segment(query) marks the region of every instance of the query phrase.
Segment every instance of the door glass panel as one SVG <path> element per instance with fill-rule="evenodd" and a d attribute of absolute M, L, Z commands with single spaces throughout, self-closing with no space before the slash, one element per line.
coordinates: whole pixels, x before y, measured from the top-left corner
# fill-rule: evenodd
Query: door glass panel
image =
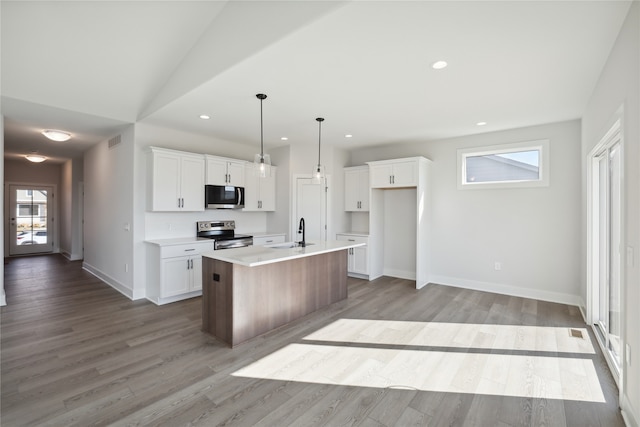
<path fill-rule="evenodd" d="M 611 148 L 609 157 L 610 175 L 610 183 L 609 188 L 610 192 L 609 203 L 610 216 L 609 245 L 610 243 L 609 255 L 610 275 L 609 273 L 608 307 L 609 349 L 619 367 L 621 362 L 620 349 L 620 297 L 621 279 L 620 275 L 621 271 L 621 206 L 621 178 L 620 174 L 621 170 L 620 147 L 618 144 Z"/>

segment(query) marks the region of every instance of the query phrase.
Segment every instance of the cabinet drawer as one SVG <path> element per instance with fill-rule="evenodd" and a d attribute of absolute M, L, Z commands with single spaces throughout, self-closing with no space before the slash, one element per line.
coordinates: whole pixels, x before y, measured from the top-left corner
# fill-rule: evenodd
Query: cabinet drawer
<path fill-rule="evenodd" d="M 285 241 L 285 236 L 286 235 L 283 234 L 279 235 L 266 236 L 254 237 L 253 240 L 253 245 L 256 246 L 260 246 L 280 243 L 284 243 Z"/>
<path fill-rule="evenodd" d="M 336 240 L 343 241 L 348 241 L 358 243 L 363 243 L 368 244 L 368 237 L 362 236 L 358 236 L 347 234 L 337 234 L 336 236 Z"/>
<path fill-rule="evenodd" d="M 174 257 L 183 256 L 197 255 L 205 252 L 214 250 L 214 245 L 213 241 L 211 242 L 201 242 L 190 244 L 186 244 L 166 246 L 161 247 L 161 258 L 170 258 Z"/>

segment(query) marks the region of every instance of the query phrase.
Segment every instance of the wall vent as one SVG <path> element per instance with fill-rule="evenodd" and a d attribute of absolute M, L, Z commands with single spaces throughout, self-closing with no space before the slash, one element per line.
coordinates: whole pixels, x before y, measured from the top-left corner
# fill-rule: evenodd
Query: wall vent
<path fill-rule="evenodd" d="M 108 145 L 109 149 L 111 149 L 115 147 L 121 143 L 121 135 L 119 135 L 110 139 L 109 138 Z"/>

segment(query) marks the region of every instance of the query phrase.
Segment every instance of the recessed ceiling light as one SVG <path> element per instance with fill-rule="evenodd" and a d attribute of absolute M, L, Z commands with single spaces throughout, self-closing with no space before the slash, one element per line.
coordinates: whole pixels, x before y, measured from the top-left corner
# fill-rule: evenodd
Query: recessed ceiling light
<path fill-rule="evenodd" d="M 487 122 L 481 121 L 482 122 L 477 122 L 476 125 L 479 126 L 483 126 L 487 125 Z"/>
<path fill-rule="evenodd" d="M 38 163 L 40 163 L 46 160 L 46 157 L 34 154 L 30 154 L 32 155 L 26 155 L 25 158 L 31 162 Z"/>
<path fill-rule="evenodd" d="M 351 138 L 354 136 L 351 134 L 347 134 L 346 133 L 345 138 Z"/>
<path fill-rule="evenodd" d="M 445 61 L 439 60 L 441 61 L 436 61 L 436 62 L 432 64 L 432 68 L 437 70 L 445 68 L 448 65 L 446 61 Z"/>
<path fill-rule="evenodd" d="M 69 140 L 71 138 L 71 134 L 70 133 L 58 130 L 43 130 L 41 133 L 46 137 L 51 140 L 61 142 Z"/>
<path fill-rule="evenodd" d="M 289 138 L 284 136 L 280 138 L 281 140 L 285 141 L 289 140 L 287 139 Z"/>
<path fill-rule="evenodd" d="M 209 115 L 203 114 L 199 116 L 200 119 L 207 120 L 211 118 Z"/>

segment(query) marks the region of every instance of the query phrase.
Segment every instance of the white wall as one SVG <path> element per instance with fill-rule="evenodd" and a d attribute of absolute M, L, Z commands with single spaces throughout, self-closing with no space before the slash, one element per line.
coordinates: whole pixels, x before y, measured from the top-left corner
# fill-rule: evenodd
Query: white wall
<path fill-rule="evenodd" d="M 636 0 L 632 5 L 624 24 L 586 109 L 582 122 L 582 151 L 583 179 L 586 184 L 586 156 L 599 141 L 610 125 L 610 120 L 622 105 L 624 109 L 623 124 L 624 140 L 623 144 L 624 164 L 624 230 L 623 234 L 624 290 L 624 311 L 622 339 L 631 346 L 631 359 L 625 362 L 620 403 L 629 425 L 634 426 L 640 425 L 640 314 L 640 302 L 640 3 Z M 583 248 L 586 248 L 586 186 L 583 184 L 583 219 L 582 236 Z M 586 249 L 582 250 L 583 259 L 581 296 L 586 300 Z M 631 248 L 633 256 L 631 260 L 626 259 L 626 248 Z"/>
<path fill-rule="evenodd" d="M 432 257 L 432 282 L 568 303 L 577 304 L 579 295 L 580 261 L 580 122 L 566 122 L 470 136 L 433 142 L 402 144 L 357 150 L 352 153 L 351 164 L 356 165 L 369 161 L 416 156 L 423 156 L 432 160 Z M 457 190 L 457 149 L 533 140 L 550 139 L 550 187 L 517 189 Z M 499 272 L 494 269 L 494 262 L 500 262 L 502 267 Z"/>
<path fill-rule="evenodd" d="M 101 142 L 84 153 L 84 214 L 85 224 L 84 231 L 85 249 L 83 266 L 88 270 L 130 298 L 139 298 L 140 285 L 135 283 L 133 279 L 134 269 L 144 266 L 134 262 L 133 253 L 133 197 L 143 189 L 135 188 L 133 176 L 134 172 L 134 127 L 130 126 L 121 133 L 121 143 L 109 149 L 107 140 Z M 128 224 L 130 230 L 126 229 Z"/>
<path fill-rule="evenodd" d="M 60 218 L 59 222 L 60 230 L 60 251 L 63 255 L 71 260 L 79 260 L 83 258 L 82 247 L 82 204 L 81 184 L 83 173 L 82 169 L 83 163 L 83 158 L 68 159 L 61 167 L 61 186 L 59 191 L 60 213 Z"/>

